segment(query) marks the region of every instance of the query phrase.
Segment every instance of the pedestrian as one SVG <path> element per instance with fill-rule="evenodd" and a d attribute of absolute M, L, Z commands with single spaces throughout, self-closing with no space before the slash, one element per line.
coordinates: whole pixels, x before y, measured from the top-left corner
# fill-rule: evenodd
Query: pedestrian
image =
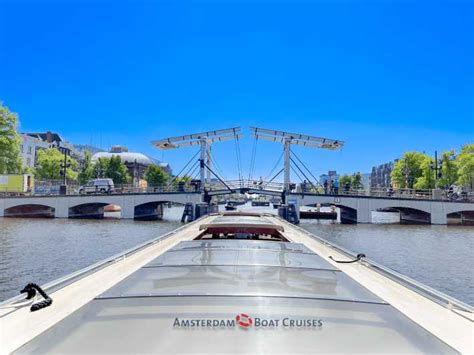
<path fill-rule="evenodd" d="M 388 195 L 390 198 L 393 194 L 393 187 L 391 183 L 388 189 Z"/>
<path fill-rule="evenodd" d="M 328 192 L 328 180 L 325 180 L 323 184 L 324 188 L 324 194 L 326 194 L 327 196 Z"/>
<path fill-rule="evenodd" d="M 338 193 L 339 187 L 339 182 L 337 178 L 334 181 L 334 192 L 337 196 Z"/>
<path fill-rule="evenodd" d="M 306 180 L 304 180 L 301 185 L 302 194 L 303 193 L 307 192 L 306 191 L 306 187 L 307 183 Z"/>
<path fill-rule="evenodd" d="M 331 180 L 330 185 L 330 193 L 333 194 L 334 192 L 334 180 Z"/>
<path fill-rule="evenodd" d="M 350 189 L 350 183 L 351 182 L 347 181 L 344 186 L 345 193 L 348 194 Z"/>

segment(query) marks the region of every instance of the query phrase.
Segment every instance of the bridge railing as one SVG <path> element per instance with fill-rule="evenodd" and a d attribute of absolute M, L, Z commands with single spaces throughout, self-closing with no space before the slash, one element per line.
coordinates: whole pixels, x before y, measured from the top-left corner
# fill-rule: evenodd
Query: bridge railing
<path fill-rule="evenodd" d="M 217 182 L 213 182 L 210 187 L 210 190 L 224 190 L 228 188 L 228 187 L 234 190 L 237 190 L 242 188 L 247 189 L 263 190 L 276 191 L 283 191 L 283 183 L 275 182 L 269 182 L 258 180 L 238 179 L 236 180 L 231 180 L 225 181 L 225 184 L 219 181 Z"/>
<path fill-rule="evenodd" d="M 456 194 L 453 195 L 446 191 L 429 189 L 388 189 L 384 188 L 366 189 L 347 189 L 343 188 L 336 191 L 332 190 L 326 193 L 323 189 L 301 189 L 301 188 L 291 192 L 304 193 L 314 193 L 324 195 L 356 196 L 362 196 L 401 199 L 430 199 L 452 201 L 474 201 L 474 196 L 472 193 Z"/>
<path fill-rule="evenodd" d="M 188 184 L 180 185 L 165 184 L 157 185 L 151 185 L 139 187 L 135 186 L 131 184 L 121 184 L 119 185 L 115 185 L 113 193 L 117 194 L 117 193 L 121 194 L 128 193 L 167 193 L 190 192 L 198 192 L 197 188 Z"/>

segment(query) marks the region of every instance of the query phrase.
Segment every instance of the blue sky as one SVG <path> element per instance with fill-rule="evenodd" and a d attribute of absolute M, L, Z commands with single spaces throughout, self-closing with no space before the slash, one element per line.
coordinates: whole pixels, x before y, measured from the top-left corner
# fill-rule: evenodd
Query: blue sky
<path fill-rule="evenodd" d="M 117 143 L 171 162 L 176 173 L 195 152 L 195 147 L 162 153 L 151 147 L 150 140 L 218 128 L 258 126 L 329 137 L 346 141 L 345 147 L 337 152 L 296 147 L 295 151 L 316 175 L 333 168 L 342 173 L 369 172 L 372 166 L 397 158 L 403 151 L 416 150 L 431 153 L 474 142 L 474 2 L 403 1 L 98 1 L 0 1 L 0 100 L 20 115 L 21 131 L 56 131 L 72 142 L 107 147 Z M 281 145 L 267 142 L 258 142 L 255 175 L 266 176 L 280 155 Z M 214 145 L 214 155 L 229 179 L 237 176 L 234 142 Z M 252 142 L 249 134 L 241 144 L 244 174 L 248 171 Z"/>

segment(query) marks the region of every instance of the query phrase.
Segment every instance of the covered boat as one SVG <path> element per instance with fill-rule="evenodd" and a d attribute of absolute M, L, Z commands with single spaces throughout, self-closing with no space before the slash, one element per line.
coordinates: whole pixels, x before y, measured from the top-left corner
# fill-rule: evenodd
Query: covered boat
<path fill-rule="evenodd" d="M 227 213 L 204 217 L 152 241 L 45 286 L 44 290 L 53 301 L 51 305 L 33 312 L 20 296 L 3 303 L 0 312 L 0 343 L 4 353 L 22 354 L 55 353 L 95 353 L 253 353 L 472 353 L 473 320 L 471 307 L 387 269 L 362 256 L 358 257 L 274 216 L 258 214 Z"/>

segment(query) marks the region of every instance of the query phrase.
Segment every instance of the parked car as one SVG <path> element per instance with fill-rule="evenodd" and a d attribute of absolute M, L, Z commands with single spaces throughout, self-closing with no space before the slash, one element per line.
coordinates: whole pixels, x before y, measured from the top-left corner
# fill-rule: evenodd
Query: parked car
<path fill-rule="evenodd" d="M 112 179 L 108 178 L 104 178 L 100 179 L 95 179 L 91 180 L 86 184 L 82 186 L 80 186 L 78 190 L 79 194 L 102 193 L 112 193 L 114 190 L 114 184 Z"/>

